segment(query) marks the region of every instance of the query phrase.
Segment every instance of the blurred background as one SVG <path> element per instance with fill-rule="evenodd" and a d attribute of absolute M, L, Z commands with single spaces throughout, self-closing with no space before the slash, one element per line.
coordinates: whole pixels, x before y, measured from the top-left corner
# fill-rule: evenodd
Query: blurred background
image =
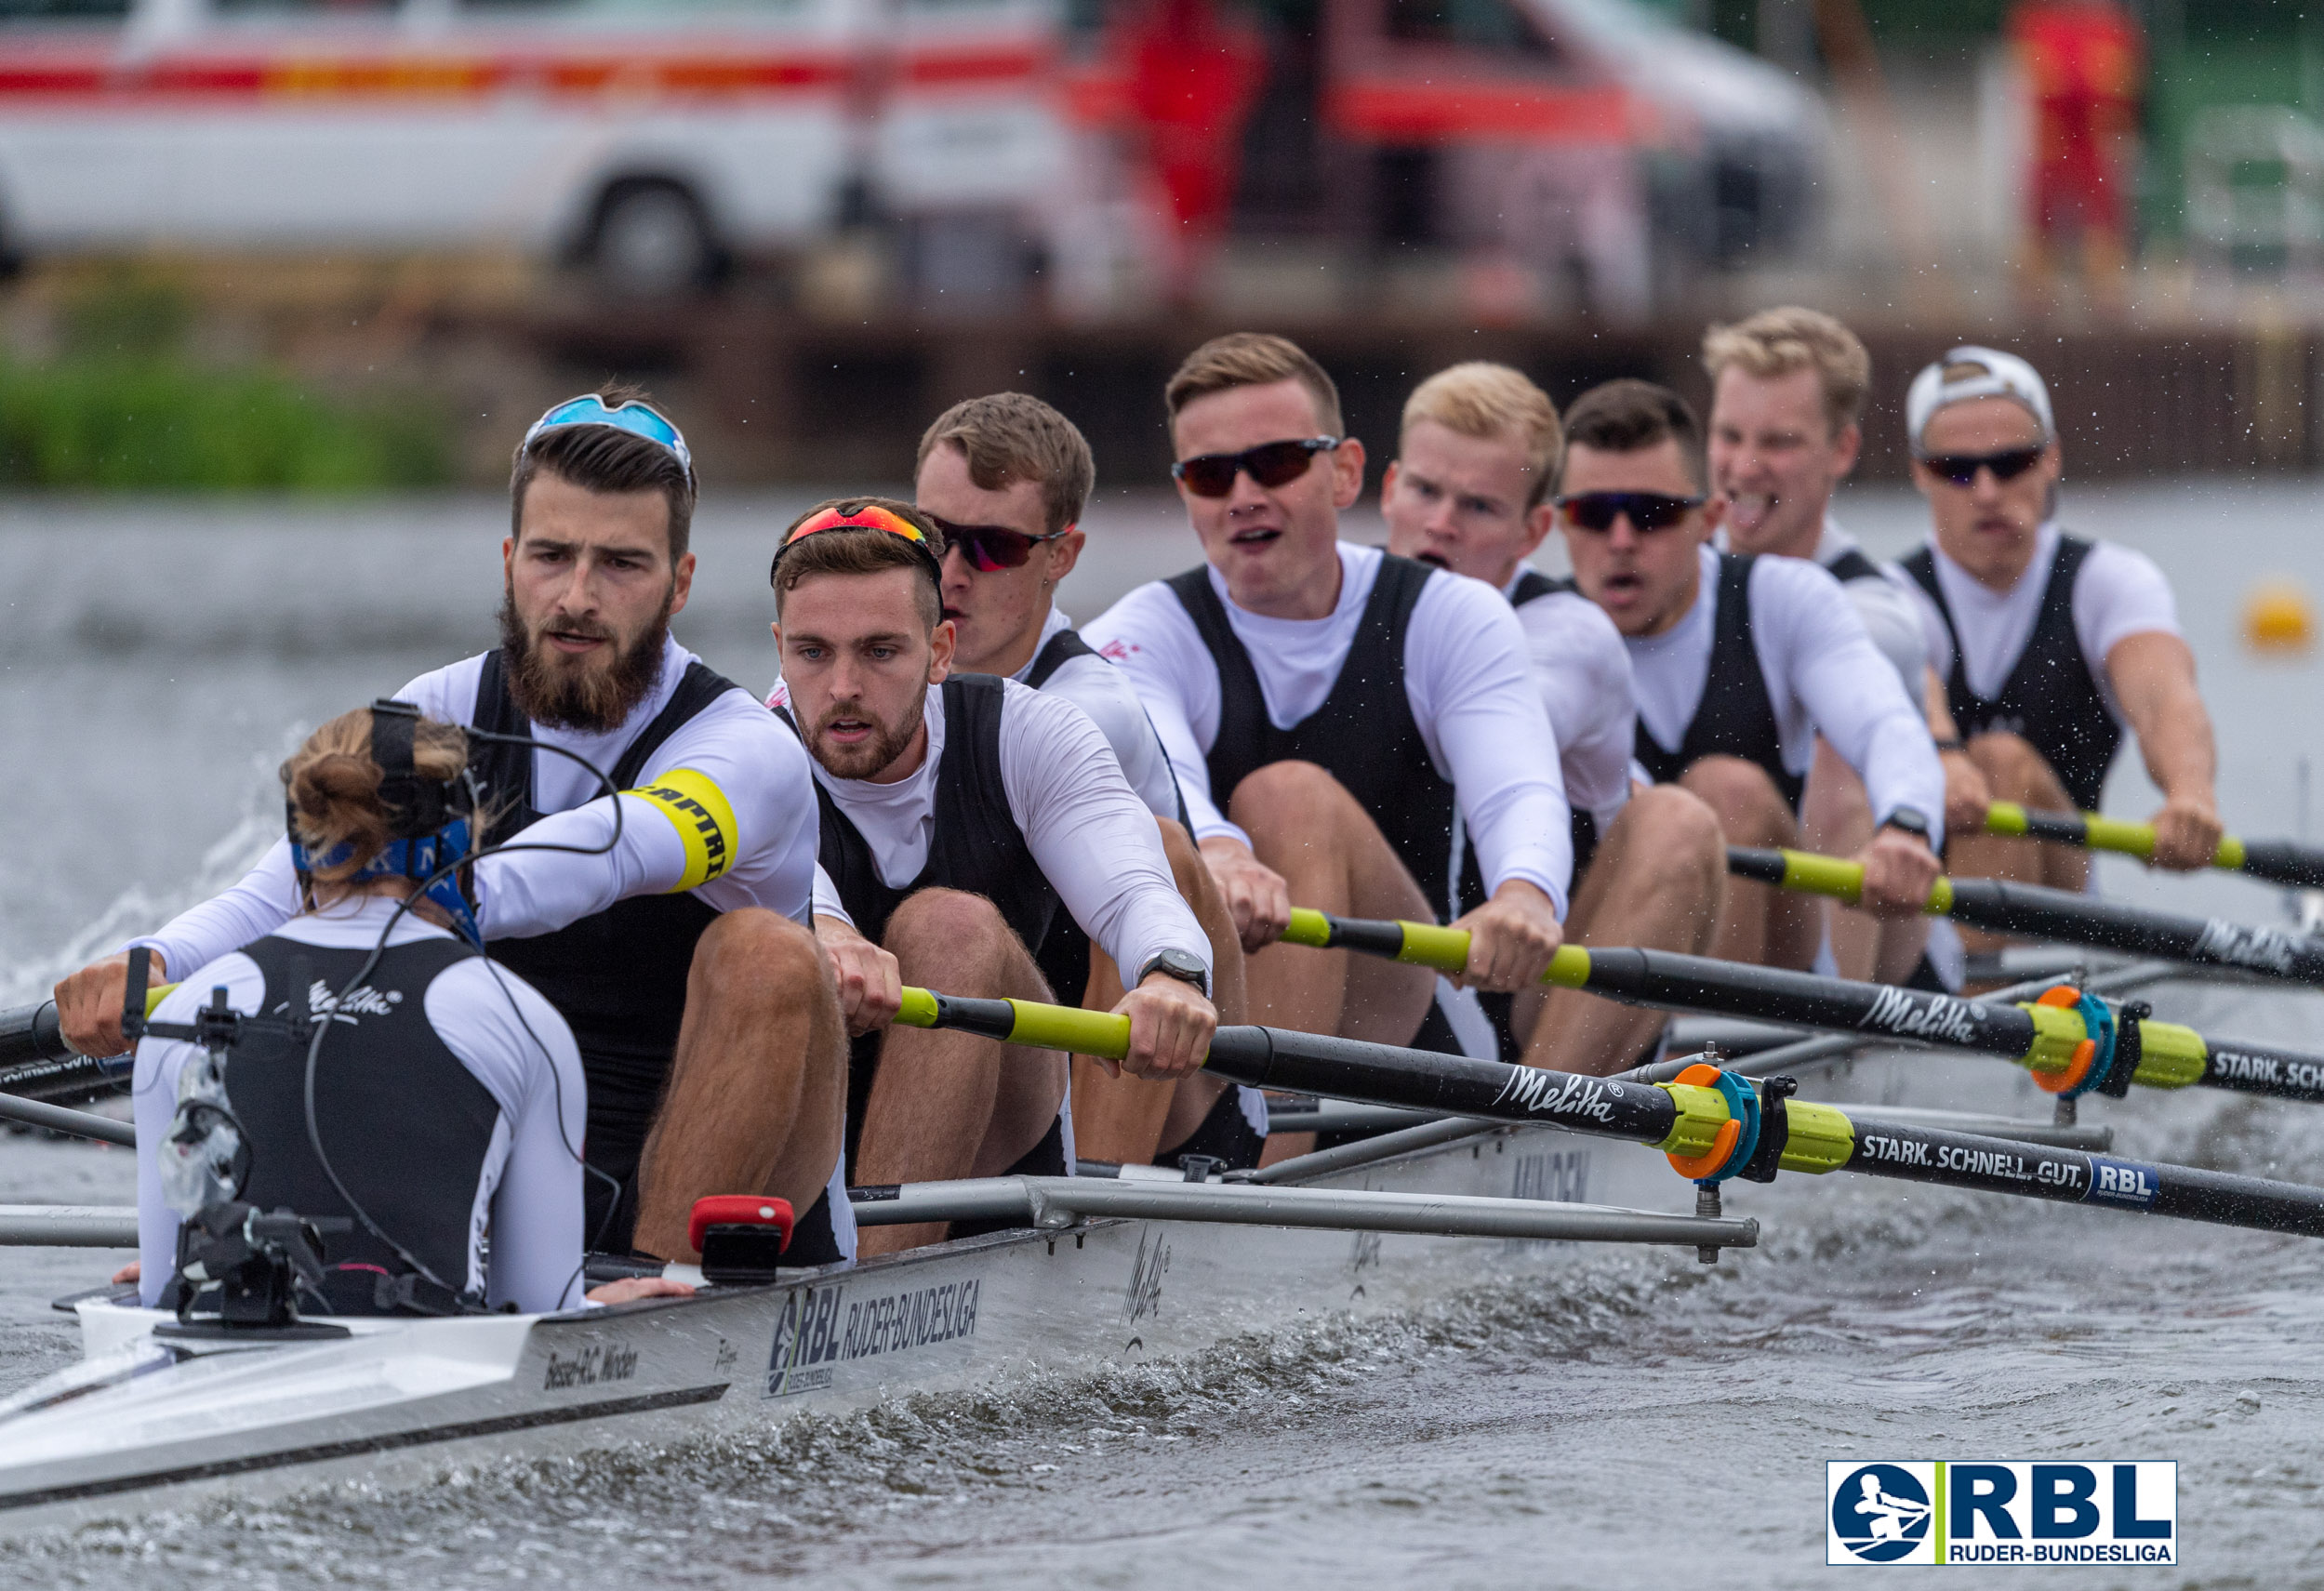
<path fill-rule="evenodd" d="M 2316 466 L 2324 430 L 2312 417 L 2324 288 L 2324 23 L 2278 0 L 0 0 L 0 483 L 48 487 L 385 489 L 493 483 L 521 423 L 553 397 L 615 374 L 644 379 L 673 402 L 717 483 L 896 479 L 924 420 L 958 396 L 1016 386 L 1056 401 L 1089 431 L 1108 483 L 1161 482 L 1160 381 L 1201 335 L 1236 325 L 1288 331 L 1333 366 L 1376 457 L 1412 381 L 1479 351 L 1528 366 L 1560 400 L 1614 372 L 1688 381 L 1704 322 L 1793 300 L 1841 313 L 1872 343 L 1881 374 L 1866 478 L 1902 475 L 1895 408 L 1911 366 L 1970 337 L 2033 352 L 2063 394 L 2069 464 L 2079 478 Z"/>

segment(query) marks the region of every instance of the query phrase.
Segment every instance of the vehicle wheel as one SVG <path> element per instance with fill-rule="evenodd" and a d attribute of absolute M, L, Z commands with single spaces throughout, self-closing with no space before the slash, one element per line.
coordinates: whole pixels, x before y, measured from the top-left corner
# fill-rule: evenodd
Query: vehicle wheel
<path fill-rule="evenodd" d="M 621 184 L 609 191 L 601 204 L 587 254 L 588 263 L 602 285 L 612 294 L 631 298 L 680 298 L 709 285 L 720 265 L 720 251 L 703 206 L 689 191 L 672 182 L 652 181 Z"/>

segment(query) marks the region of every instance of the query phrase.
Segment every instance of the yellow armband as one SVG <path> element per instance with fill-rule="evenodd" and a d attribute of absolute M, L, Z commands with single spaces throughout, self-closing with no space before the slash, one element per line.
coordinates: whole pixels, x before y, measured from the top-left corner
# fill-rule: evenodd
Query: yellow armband
<path fill-rule="evenodd" d="M 681 769 L 663 775 L 648 786 L 625 792 L 653 802 L 675 827 L 686 854 L 686 867 L 681 879 L 668 893 L 686 892 L 722 875 L 732 863 L 737 844 L 737 829 L 732 808 L 714 781 L 696 770 Z"/>

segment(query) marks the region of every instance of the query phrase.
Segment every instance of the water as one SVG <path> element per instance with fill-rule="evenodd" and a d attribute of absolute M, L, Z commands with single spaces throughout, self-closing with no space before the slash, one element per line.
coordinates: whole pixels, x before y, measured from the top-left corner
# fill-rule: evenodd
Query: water
<path fill-rule="evenodd" d="M 1657 1254 L 1605 1253 L 1555 1275 L 1495 1278 L 1416 1315 L 1317 1326 L 1224 1344 L 1195 1361 L 1015 1384 L 987 1396 L 923 1398 L 742 1441 L 466 1473 L 415 1496 L 344 1492 L 91 1528 L 0 1557 L 0 1582 L 19 1584 L 743 1585 L 778 1577 L 848 1586 L 1441 1584 L 1595 1586 L 1709 1575 L 1740 1587 L 1819 1582 L 1825 1460 L 1948 1456 L 2179 1459 L 2183 1568 L 2078 1573 L 2076 1584 L 2278 1584 L 2322 1580 L 2313 1473 L 2324 1468 L 2324 1394 L 2312 1362 L 2324 1335 L 2324 1249 L 2298 1240 L 1988 1200 L 1832 1183 L 1800 1220 L 1708 1273 Z M 307 725 L 490 641 L 499 504 L 455 498 L 342 510 L 52 504 L 0 513 L 0 740 L 22 770 L 0 861 L 0 1002 L 28 998 L 68 965 L 234 874 L 272 831 L 268 771 Z M 2219 725 L 2226 815 L 2245 834 L 2292 832 L 2301 758 L 2324 753 L 2310 666 L 2258 663 L 2236 644 L 2236 606 L 2252 580 L 2283 573 L 2324 591 L 2308 486 L 2193 483 L 2074 494 L 2073 522 L 2155 554 L 2172 577 Z M 678 632 L 722 670 L 754 686 L 773 672 L 764 573 L 770 538 L 804 497 L 767 497 L 704 513 L 697 599 Z M 2134 1152 L 2324 1181 L 2296 1107 L 2205 1095 L 2133 1112 Z M 91 1282 L 117 1255 L 15 1250 L 0 1260 L 0 1390 L 66 1361 L 75 1343 L 45 1300 Z M 1087 616 L 1133 582 L 1192 561 L 1167 499 L 1120 498 L 1092 512 L 1093 552 L 1064 590 L 1068 610 Z M 126 1150 L 0 1137 L 0 1201 L 124 1202 L 133 1181 Z M 2109 860 L 2110 891 L 2256 921 L 2278 920 L 2277 895 L 2239 879 L 2162 880 Z M 1842 515 L 1878 551 L 1900 551 L 1919 528 L 1909 496 L 1862 494 Z M 2157 798 L 2130 764 L 2108 789 L 2108 810 L 2142 815 Z"/>

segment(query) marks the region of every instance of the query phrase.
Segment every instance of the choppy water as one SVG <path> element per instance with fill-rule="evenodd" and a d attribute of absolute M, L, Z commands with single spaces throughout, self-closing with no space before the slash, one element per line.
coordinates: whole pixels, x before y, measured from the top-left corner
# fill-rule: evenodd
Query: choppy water
<path fill-rule="evenodd" d="M 2182 1568 L 2074 1571 L 2076 1584 L 2283 1584 L 2324 1580 L 2324 1533 L 2312 1475 L 2324 1471 L 2324 1250 L 2310 1242 L 1954 1195 L 1828 1186 L 1811 1210 L 1709 1274 L 1655 1254 L 1601 1254 L 1551 1276 L 1502 1277 L 1420 1313 L 1228 1342 L 1201 1359 L 807 1421 L 764 1439 L 464 1474 L 417 1496 L 337 1494 L 92 1528 L 0 1556 L 0 1582 L 39 1584 L 741 1585 L 777 1577 L 867 1586 L 1275 1584 L 1615 1585 L 1705 1577 L 1745 1587 L 1818 1580 L 1826 1458 L 2175 1458 L 2181 1462 Z M 455 499 L 342 510 L 58 505 L 0 513 L 0 740 L 22 771 L 0 853 L 0 1001 L 26 998 L 73 959 L 231 875 L 264 838 L 266 773 L 300 729 L 489 639 L 498 505 Z M 2173 575 L 2220 726 L 2229 820 L 2252 835 L 2293 829 L 2301 758 L 2324 749 L 2309 667 L 2257 664 L 2234 644 L 2235 604 L 2256 575 L 2288 573 L 2324 591 L 2310 487 L 2186 484 L 2076 495 L 2074 522 L 2152 551 Z M 704 515 L 697 601 L 679 632 L 722 670 L 751 684 L 772 671 L 764 582 L 767 536 L 794 504 L 773 498 Z M 2324 1182 L 2296 1107 L 2212 1097 L 2156 1102 L 2130 1114 L 2133 1151 Z M 72 1329 L 44 1301 L 91 1280 L 114 1256 L 18 1250 L 0 1257 L 0 1389 L 19 1385 L 73 1353 Z M 1147 500 L 1093 514 L 1094 552 L 1066 594 L 1075 613 L 1193 555 L 1166 505 Z M 126 1151 L 0 1137 L 0 1200 L 124 1202 L 133 1179 Z M 2238 880 L 2149 881 L 2129 868 L 2109 873 L 2118 892 L 2272 921 L 2276 897 Z M 1847 522 L 1884 551 L 1914 533 L 1912 498 L 1869 495 L 1848 504 Z M 2129 769 L 2109 790 L 2110 810 L 2141 814 L 2153 792 Z"/>

